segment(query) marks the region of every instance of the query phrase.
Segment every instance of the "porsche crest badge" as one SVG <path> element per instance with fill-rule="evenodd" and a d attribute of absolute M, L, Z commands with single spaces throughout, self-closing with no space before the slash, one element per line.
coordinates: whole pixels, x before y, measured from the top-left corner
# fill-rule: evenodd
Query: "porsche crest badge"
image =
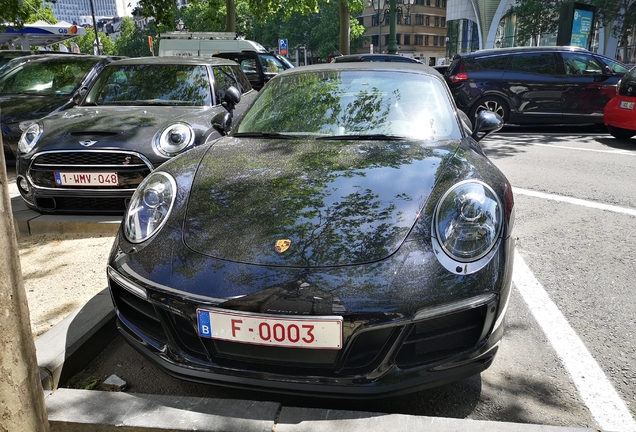
<path fill-rule="evenodd" d="M 276 243 L 275 248 L 278 253 L 282 253 L 286 251 L 290 246 L 291 244 L 291 240 L 287 239 L 281 239 L 276 241 Z"/>

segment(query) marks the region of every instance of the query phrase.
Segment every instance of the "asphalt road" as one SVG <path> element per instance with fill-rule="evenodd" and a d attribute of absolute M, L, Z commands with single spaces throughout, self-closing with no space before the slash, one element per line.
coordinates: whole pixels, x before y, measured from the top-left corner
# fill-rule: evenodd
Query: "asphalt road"
<path fill-rule="evenodd" d="M 281 396 L 218 388 L 175 380 L 157 370 L 118 338 L 88 367 L 74 378 L 70 385 L 80 387 L 115 373 L 127 382 L 129 392 L 278 401 L 289 406 L 343 409 L 566 426 L 592 427 L 610 431 L 636 431 L 636 331 L 635 292 L 633 288 L 633 263 L 636 258 L 636 193 L 631 176 L 636 165 L 636 139 L 620 142 L 594 128 L 578 127 L 523 128 L 509 127 L 481 142 L 484 150 L 509 178 L 515 189 L 517 254 L 512 298 L 506 321 L 506 331 L 499 354 L 492 367 L 478 376 L 452 384 L 406 396 L 370 402 L 327 400 Z"/>

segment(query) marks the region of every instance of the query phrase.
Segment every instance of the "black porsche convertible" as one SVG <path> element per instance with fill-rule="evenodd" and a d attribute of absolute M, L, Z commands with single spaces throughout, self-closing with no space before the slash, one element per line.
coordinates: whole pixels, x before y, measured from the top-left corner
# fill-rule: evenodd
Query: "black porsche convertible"
<path fill-rule="evenodd" d="M 273 392 L 332 397 L 372 398 L 420 390 L 480 373 L 492 364 L 499 346 L 510 292 L 513 261 L 514 200 L 510 183 L 484 154 L 477 140 L 502 127 L 502 119 L 492 112 L 481 113 L 471 131 L 469 119 L 456 109 L 445 82 L 432 68 L 413 64 L 335 63 L 290 69 L 272 78 L 232 133 L 173 158 L 151 173 L 136 190 L 112 249 L 107 272 L 119 329 L 128 342 L 168 373 L 187 380 Z"/>

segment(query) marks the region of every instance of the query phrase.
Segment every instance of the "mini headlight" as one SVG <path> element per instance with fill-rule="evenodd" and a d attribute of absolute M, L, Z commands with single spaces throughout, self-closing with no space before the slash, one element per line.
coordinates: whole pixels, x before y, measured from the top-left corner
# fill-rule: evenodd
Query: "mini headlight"
<path fill-rule="evenodd" d="M 186 123 L 179 122 L 170 124 L 165 127 L 156 134 L 154 141 L 154 146 L 157 153 L 164 156 L 172 157 L 182 152 L 194 143 L 195 135 L 191 126 Z"/>
<path fill-rule="evenodd" d="M 130 205 L 124 217 L 124 233 L 127 239 L 133 243 L 139 243 L 144 241 L 160 230 L 165 223 L 173 207 L 176 195 L 176 183 L 173 177 L 166 173 L 162 172 L 154 172 L 149 175 L 138 187 L 131 200 Z"/>
<path fill-rule="evenodd" d="M 497 196 L 489 186 L 479 181 L 473 180 L 468 180 L 455 185 L 446 192 L 436 206 L 433 221 L 433 234 L 446 254 L 454 260 L 464 263 L 475 261 L 485 256 L 492 249 L 498 238 L 502 227 L 503 213 L 502 207 Z"/>
<path fill-rule="evenodd" d="M 33 123 L 23 132 L 20 139 L 19 138 L 18 147 L 19 151 L 23 153 L 27 153 L 31 151 L 36 144 L 42 134 L 43 129 L 39 123 Z"/>

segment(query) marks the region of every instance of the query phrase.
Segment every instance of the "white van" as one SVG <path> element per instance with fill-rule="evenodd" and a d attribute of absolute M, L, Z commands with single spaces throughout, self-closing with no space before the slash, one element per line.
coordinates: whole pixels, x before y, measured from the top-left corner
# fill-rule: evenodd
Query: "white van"
<path fill-rule="evenodd" d="M 160 34 L 159 47 L 159 56 L 196 56 L 209 57 L 221 52 L 239 52 L 243 51 L 268 52 L 265 48 L 257 42 L 243 39 L 237 39 L 236 33 L 228 32 L 169 32 Z"/>

